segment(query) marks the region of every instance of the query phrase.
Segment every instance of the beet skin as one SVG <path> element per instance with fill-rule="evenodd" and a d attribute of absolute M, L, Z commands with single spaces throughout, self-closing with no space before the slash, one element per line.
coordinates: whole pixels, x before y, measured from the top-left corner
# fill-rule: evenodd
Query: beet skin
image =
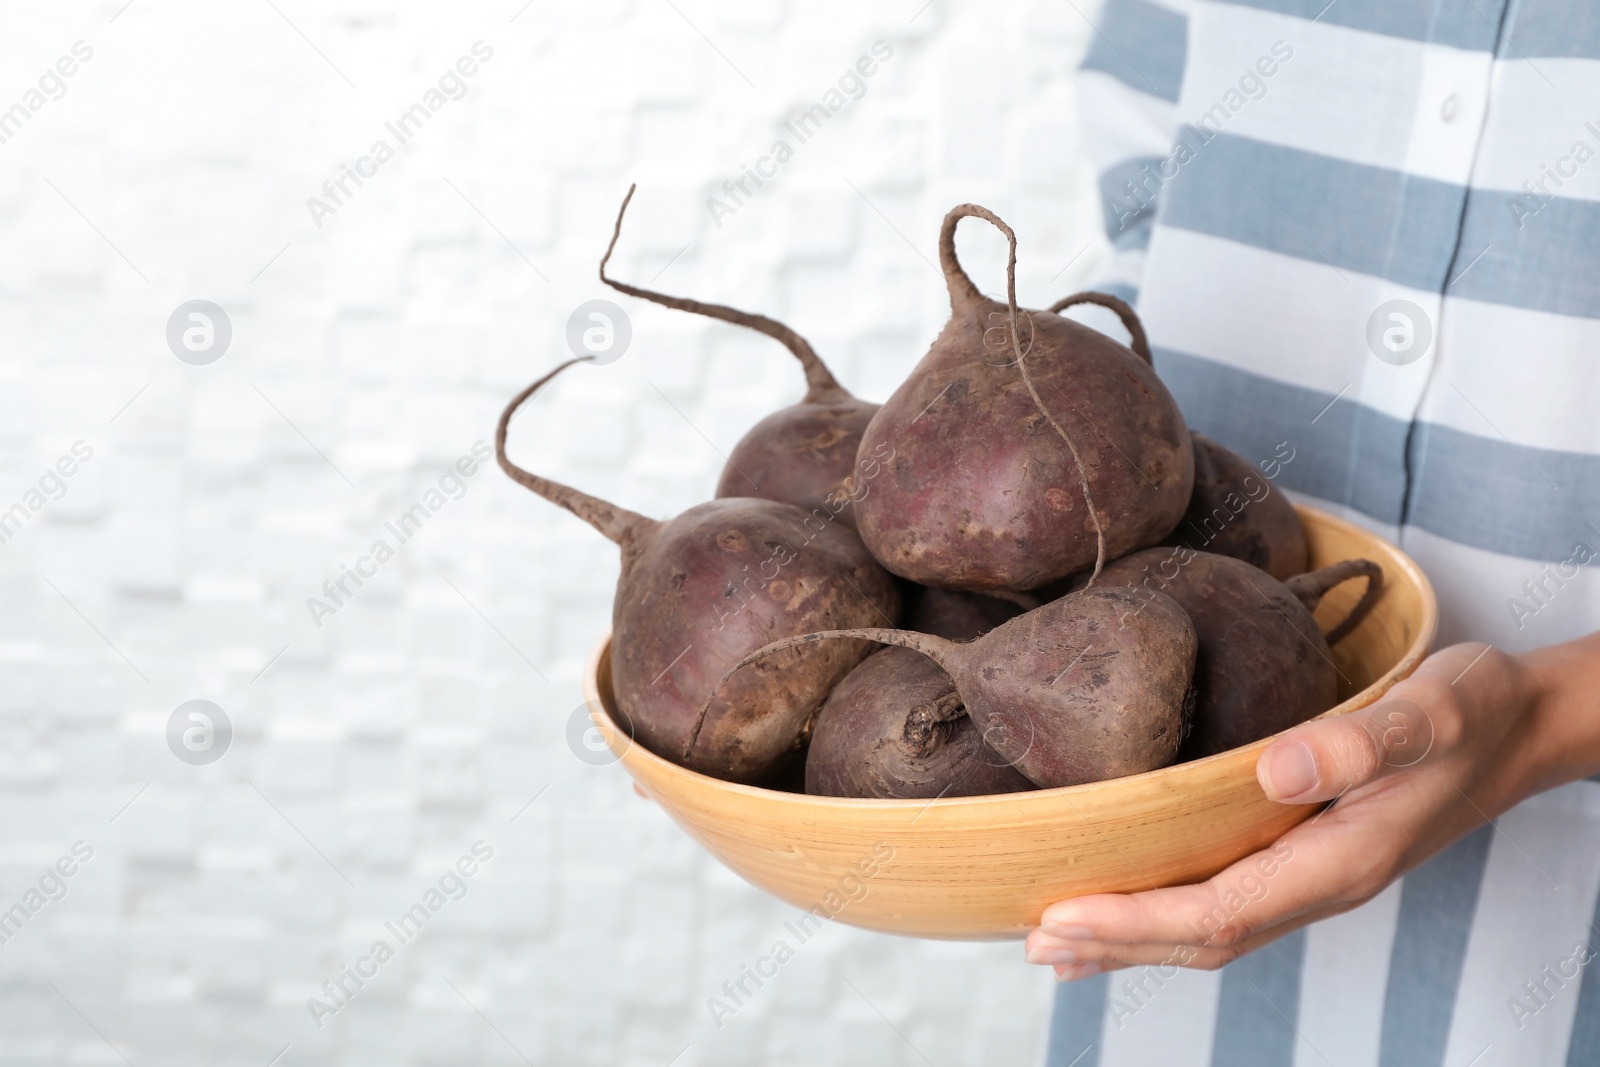
<path fill-rule="evenodd" d="M 861 442 L 863 455 L 887 443 L 897 457 L 855 509 L 856 524 L 872 553 L 891 572 L 926 585 L 963 590 L 1030 590 L 1161 540 L 1176 525 L 1190 498 L 1194 468 L 1190 435 L 1176 404 L 1147 361 L 1106 335 L 1047 311 L 1016 310 L 1013 305 L 982 296 L 955 258 L 953 235 L 958 219 L 976 214 L 1008 229 L 984 209 L 964 204 L 947 214 L 940 236 L 940 252 L 953 316 L 921 362 L 872 419 Z"/>
<path fill-rule="evenodd" d="M 1261 569 L 1281 581 L 1306 571 L 1310 563 L 1305 531 L 1293 506 L 1281 490 L 1275 490 L 1270 480 L 1242 457 L 1198 433 L 1192 433 L 1196 480 L 1187 510 L 1165 543 L 1240 559 Z"/>
<path fill-rule="evenodd" d="M 1037 785 L 1047 787 L 1081 784 L 1160 768 L 1175 759 L 1185 730 L 1196 651 L 1196 630 L 1178 603 L 1158 592 L 1117 587 L 1085 589 L 1030 611 L 969 642 L 959 643 L 911 631 L 861 628 L 801 635 L 773 642 L 736 664 L 726 677 L 735 678 L 743 665 L 821 642 L 861 638 L 920 651 L 946 671 L 983 741 Z"/>
<path fill-rule="evenodd" d="M 1196 758 L 1238 747 L 1286 729 L 1325 711 L 1336 703 L 1338 675 L 1330 649 L 1313 616 L 1295 593 L 1257 567 L 1230 557 L 1179 547 L 1150 548 L 1107 565 L 1099 581 L 1105 587 L 1122 585 L 1136 589 L 1140 596 L 1160 594 L 1177 601 L 1192 619 L 1199 641 L 1195 677 L 1197 703 L 1181 757 Z"/>
<path fill-rule="evenodd" d="M 526 471 L 510 461 L 504 448 L 510 420 L 521 404 L 548 380 L 578 361 L 573 359 L 527 388 L 507 405 L 496 431 L 496 452 L 501 466 L 514 480 L 582 518 L 620 546 L 622 562 L 613 609 L 612 681 L 623 724 L 646 748 L 717 777 L 750 783 L 773 771 L 803 743 L 809 724 L 834 685 L 872 649 L 866 642 L 839 642 L 778 656 L 732 678 L 706 707 L 713 687 L 740 658 L 777 637 L 845 626 L 894 623 L 899 597 L 892 578 L 876 564 L 854 532 L 840 522 L 821 523 L 797 506 L 761 499 L 724 499 L 703 503 L 670 520 L 658 522 Z M 690 760 L 680 755 L 692 728 L 702 741 Z"/>
<path fill-rule="evenodd" d="M 949 676 L 929 658 L 910 649 L 890 647 L 871 654 L 837 685 L 828 699 L 816 723 L 806 761 L 806 792 L 819 795 L 902 799 L 995 794 L 1036 788 L 1033 784 L 984 743 L 964 708 Z"/>

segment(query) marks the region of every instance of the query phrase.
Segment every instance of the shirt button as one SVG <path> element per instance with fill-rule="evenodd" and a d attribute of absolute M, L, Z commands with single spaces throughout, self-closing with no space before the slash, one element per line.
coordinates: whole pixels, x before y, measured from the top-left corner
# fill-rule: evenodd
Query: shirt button
<path fill-rule="evenodd" d="M 1457 114 L 1459 105 L 1459 98 L 1457 94 L 1452 93 L 1443 100 L 1441 107 L 1440 115 L 1444 122 L 1449 123 L 1453 121 Z"/>

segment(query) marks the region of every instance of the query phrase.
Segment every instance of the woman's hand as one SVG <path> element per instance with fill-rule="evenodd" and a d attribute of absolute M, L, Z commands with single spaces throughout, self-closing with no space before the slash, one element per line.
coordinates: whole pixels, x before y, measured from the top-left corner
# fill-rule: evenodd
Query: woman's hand
<path fill-rule="evenodd" d="M 1268 797 L 1284 803 L 1337 802 L 1287 834 L 1269 850 L 1244 858 L 1205 883 L 1122 895 L 1106 894 L 1069 899 L 1050 906 L 1026 943 L 1027 961 L 1052 966 L 1065 981 L 1134 965 L 1157 964 L 1213 969 L 1314 921 L 1348 911 L 1371 899 L 1402 874 L 1528 796 L 1593 772 L 1600 728 L 1592 697 L 1600 646 L 1593 637 L 1516 658 L 1483 645 L 1456 645 L 1430 657 L 1380 702 L 1358 712 L 1297 727 L 1266 748 L 1257 764 L 1257 776 Z"/>

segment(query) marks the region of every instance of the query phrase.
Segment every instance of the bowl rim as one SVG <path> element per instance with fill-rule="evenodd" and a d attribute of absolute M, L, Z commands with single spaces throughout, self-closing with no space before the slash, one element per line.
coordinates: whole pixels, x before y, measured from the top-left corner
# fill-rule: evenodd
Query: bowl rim
<path fill-rule="evenodd" d="M 1205 777 L 1207 770 L 1231 761 L 1255 763 L 1255 757 L 1286 730 L 1216 754 L 1131 775 L 1068 786 L 1036 789 L 1023 792 L 925 799 L 902 799 L 835 797 L 790 792 L 723 780 L 679 765 L 649 750 L 617 726 L 600 695 L 599 672 L 607 667 L 613 629 L 608 625 L 589 653 L 583 669 L 582 686 L 591 717 L 622 764 L 637 762 L 649 767 L 648 778 L 674 777 L 693 787 L 708 788 L 768 803 L 881 812 L 966 808 L 1027 803 L 1038 798 L 1086 798 L 1109 789 L 1175 786 L 1188 776 Z M 1316 507 L 1296 502 L 1296 512 L 1314 516 L 1317 522 L 1362 539 L 1377 539 L 1389 554 L 1382 564 L 1402 572 L 1416 589 L 1422 608 L 1420 626 L 1400 659 L 1368 686 L 1308 721 L 1343 715 L 1375 703 L 1398 681 L 1411 674 L 1431 650 L 1438 627 L 1437 599 L 1432 585 L 1418 564 L 1400 546 L 1361 526 Z"/>

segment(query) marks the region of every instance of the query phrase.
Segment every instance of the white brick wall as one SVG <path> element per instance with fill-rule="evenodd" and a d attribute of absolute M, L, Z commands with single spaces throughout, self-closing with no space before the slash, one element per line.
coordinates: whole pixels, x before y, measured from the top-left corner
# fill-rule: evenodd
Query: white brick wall
<path fill-rule="evenodd" d="M 566 316 L 583 300 L 611 295 L 633 316 L 633 346 L 615 365 L 577 368 L 517 425 L 515 450 L 528 465 L 661 517 L 706 497 L 725 452 L 752 421 L 800 393 L 796 365 L 773 343 L 609 293 L 594 272 L 626 184 L 641 183 L 615 265 L 622 277 L 778 315 L 810 337 L 848 386 L 882 399 L 920 355 L 947 311 L 933 261 L 938 220 L 952 203 L 974 199 L 999 211 L 1021 234 L 1020 293 L 1035 307 L 1076 287 L 1101 258 L 1091 176 L 1079 150 L 1070 73 L 1092 31 L 1071 5 L 895 0 L 795 4 L 666 2 L 424 4 L 107 0 L 10 6 L 0 34 L 0 110 L 12 106 L 80 39 L 94 52 L 0 147 L 0 502 L 10 508 L 80 439 L 94 454 L 0 551 L 0 910 L 18 901 L 80 839 L 94 854 L 0 951 L 0 1063 L 277 1064 L 1021 1064 L 1040 1055 L 1051 981 L 1020 963 L 1020 946 L 922 943 L 831 927 L 719 1030 L 704 1001 L 766 947 L 793 912 L 723 870 L 631 789 L 621 771 L 576 760 L 565 741 L 583 657 L 607 621 L 617 556 L 596 533 L 486 467 L 320 630 L 304 604 L 480 438 L 510 393 L 563 355 Z M 895 49 L 862 96 L 817 134 L 761 193 L 717 227 L 704 203 L 880 38 Z M 495 853 L 455 900 L 319 1031 L 304 1005 L 479 838 Z M 454 99 L 319 228 L 305 205 L 479 39 L 495 50 Z M 167 316 L 189 299 L 214 300 L 232 320 L 232 347 L 207 367 L 179 362 L 165 342 Z M 214 700 L 232 719 L 233 747 L 210 766 L 180 762 L 164 738 L 171 711 L 189 699 Z M 1000 288 L 1003 245 L 973 223 L 962 243 L 980 285 Z"/>

